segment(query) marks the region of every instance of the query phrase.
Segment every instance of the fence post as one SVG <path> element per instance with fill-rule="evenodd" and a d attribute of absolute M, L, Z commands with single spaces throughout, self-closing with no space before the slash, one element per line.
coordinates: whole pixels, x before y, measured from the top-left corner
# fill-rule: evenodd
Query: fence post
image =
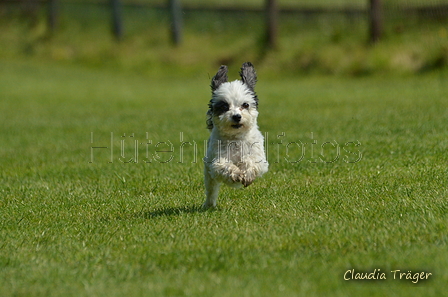
<path fill-rule="evenodd" d="M 123 32 L 122 11 L 122 6 L 120 0 L 110 0 L 110 3 L 112 11 L 112 31 L 114 36 L 117 40 L 121 40 L 123 36 Z"/>
<path fill-rule="evenodd" d="M 380 40 L 382 33 L 382 17 L 383 19 L 382 12 L 382 0 L 369 0 L 369 19 L 370 25 L 369 40 L 372 44 L 377 42 Z"/>
<path fill-rule="evenodd" d="M 47 21 L 51 36 L 55 32 L 57 28 L 58 18 L 58 5 L 57 0 L 48 0 L 47 13 Z"/>
<path fill-rule="evenodd" d="M 278 11 L 277 0 L 266 0 L 265 4 L 266 22 L 266 46 L 271 49 L 273 49 L 277 48 L 278 26 Z"/>
<path fill-rule="evenodd" d="M 175 46 L 181 45 L 182 41 L 182 9 L 181 7 L 180 0 L 168 0 L 168 4 L 170 12 L 171 18 L 171 24 L 170 28 L 172 41 Z"/>

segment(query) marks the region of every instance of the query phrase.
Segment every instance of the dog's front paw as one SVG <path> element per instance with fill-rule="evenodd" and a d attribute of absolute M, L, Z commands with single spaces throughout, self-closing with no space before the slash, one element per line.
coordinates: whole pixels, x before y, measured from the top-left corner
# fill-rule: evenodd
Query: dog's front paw
<path fill-rule="evenodd" d="M 247 187 L 252 184 L 255 180 L 257 176 L 257 175 L 256 171 L 252 168 L 249 168 L 243 171 L 244 174 L 242 179 L 241 180 L 242 185 L 245 187 Z"/>
<path fill-rule="evenodd" d="M 252 184 L 255 179 L 250 177 L 244 176 L 241 181 L 241 182 L 245 188 L 246 187 L 247 187 Z"/>
<path fill-rule="evenodd" d="M 244 174 L 243 173 L 238 167 L 234 166 L 230 171 L 229 169 L 229 177 L 232 182 L 241 183 L 244 178 Z"/>

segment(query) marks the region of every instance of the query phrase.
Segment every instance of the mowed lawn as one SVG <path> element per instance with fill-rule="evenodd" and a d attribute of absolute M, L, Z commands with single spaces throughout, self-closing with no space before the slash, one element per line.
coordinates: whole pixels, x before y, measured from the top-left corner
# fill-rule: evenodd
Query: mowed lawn
<path fill-rule="evenodd" d="M 73 67 L 0 61 L 0 296 L 418 296 L 443 296 L 448 288 L 448 190 L 448 73 L 423 74 L 419 76 L 346 78 L 324 77 L 288 77 L 272 79 L 260 72 L 257 90 L 260 100 L 259 128 L 266 133 L 270 172 L 244 190 L 222 189 L 217 210 L 203 211 L 199 208 L 204 198 L 201 162 L 208 133 L 205 124 L 210 78 L 217 69 L 204 69 L 204 75 L 196 78 L 159 79 Z M 372 273 L 381 280 L 353 280 L 357 273 Z M 238 69 L 230 69 L 229 77 L 237 79 Z"/>

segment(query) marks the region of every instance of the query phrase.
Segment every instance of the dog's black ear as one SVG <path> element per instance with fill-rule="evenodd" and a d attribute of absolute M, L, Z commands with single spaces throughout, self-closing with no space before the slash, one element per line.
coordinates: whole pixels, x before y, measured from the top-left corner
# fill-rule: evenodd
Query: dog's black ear
<path fill-rule="evenodd" d="M 258 109 L 258 98 L 254 90 L 256 82 L 257 82 L 257 77 L 256 72 L 252 63 L 250 62 L 244 62 L 241 68 L 240 74 L 242 81 L 253 93 L 256 108 Z"/>
<path fill-rule="evenodd" d="M 250 90 L 254 92 L 255 85 L 257 81 L 257 77 L 253 64 L 250 62 L 244 62 L 241 68 L 240 75 L 243 83 L 247 85 L 248 86 Z"/>
<path fill-rule="evenodd" d="M 211 131 L 213 128 L 213 119 L 212 121 L 213 113 L 211 106 L 210 109 L 207 111 L 206 116 L 206 121 L 207 129 L 209 129 Z"/>
<path fill-rule="evenodd" d="M 211 85 L 212 92 L 213 92 L 223 83 L 227 82 L 228 78 L 227 74 L 228 70 L 228 69 L 226 65 L 222 65 L 219 69 L 215 76 L 212 78 Z"/>

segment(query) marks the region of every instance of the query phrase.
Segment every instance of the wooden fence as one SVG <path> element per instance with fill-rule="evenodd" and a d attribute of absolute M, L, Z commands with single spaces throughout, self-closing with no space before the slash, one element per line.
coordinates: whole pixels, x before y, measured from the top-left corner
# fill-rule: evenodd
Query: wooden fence
<path fill-rule="evenodd" d="M 310 14 L 337 13 L 342 13 L 350 15 L 360 15 L 365 16 L 369 25 L 366 34 L 367 38 L 372 44 L 380 41 L 382 36 L 384 15 L 383 10 L 383 0 L 366 0 L 366 8 L 344 8 L 340 9 L 328 8 L 329 9 L 321 8 L 279 8 L 278 0 L 264 0 L 264 7 L 260 8 L 204 7 L 183 7 L 180 0 L 166 0 L 166 5 L 162 7 L 160 5 L 144 4 L 137 4 L 140 6 L 146 6 L 154 8 L 163 8 L 168 10 L 170 15 L 170 33 L 172 42 L 175 47 L 181 45 L 183 28 L 182 11 L 202 10 L 213 11 L 255 11 L 265 14 L 265 36 L 266 48 L 273 49 L 277 47 L 278 34 L 279 14 L 284 13 L 299 13 Z M 49 30 L 53 33 L 57 30 L 58 26 L 60 0 L 0 0 L 0 4 L 7 2 L 21 2 L 28 5 L 37 3 L 46 5 L 48 26 Z M 106 0 L 100 4 L 110 5 L 112 31 L 118 41 L 122 39 L 124 35 L 124 23 L 122 18 L 123 4 L 121 0 Z M 440 5 L 438 6 L 429 6 L 409 8 L 403 8 L 406 10 L 413 10 L 420 14 L 437 15 L 448 16 L 448 5 Z"/>

